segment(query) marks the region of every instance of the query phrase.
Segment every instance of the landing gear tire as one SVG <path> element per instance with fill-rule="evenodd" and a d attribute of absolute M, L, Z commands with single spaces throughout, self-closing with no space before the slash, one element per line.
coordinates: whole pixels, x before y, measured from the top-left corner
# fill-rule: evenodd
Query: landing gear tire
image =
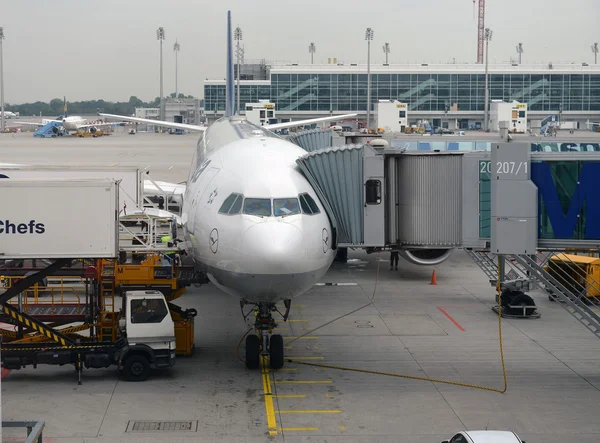
<path fill-rule="evenodd" d="M 260 341 L 258 335 L 249 335 L 246 339 L 246 358 L 245 362 L 248 369 L 258 369 L 260 362 Z"/>
<path fill-rule="evenodd" d="M 141 355 L 131 355 L 125 362 L 122 372 L 123 377 L 128 381 L 132 381 L 136 382 L 145 381 L 149 377 L 151 368 L 149 360 L 145 356 Z"/>
<path fill-rule="evenodd" d="M 281 369 L 284 365 L 284 348 L 283 337 L 277 334 L 271 336 L 270 339 L 269 352 L 270 350 L 270 367 L 273 369 Z"/>

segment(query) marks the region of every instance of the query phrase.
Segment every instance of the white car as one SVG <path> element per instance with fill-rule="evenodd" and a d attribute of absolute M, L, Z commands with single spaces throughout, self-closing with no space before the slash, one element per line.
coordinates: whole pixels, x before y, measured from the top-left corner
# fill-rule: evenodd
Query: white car
<path fill-rule="evenodd" d="M 524 443 L 513 431 L 503 431 L 481 430 L 479 431 L 463 431 L 456 434 L 449 440 L 445 440 L 441 443 Z"/>

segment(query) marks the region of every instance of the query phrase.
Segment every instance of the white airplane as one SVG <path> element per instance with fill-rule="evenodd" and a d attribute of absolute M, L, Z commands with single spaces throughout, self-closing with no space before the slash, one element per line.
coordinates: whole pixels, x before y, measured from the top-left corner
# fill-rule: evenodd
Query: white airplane
<path fill-rule="evenodd" d="M 18 118 L 17 114 L 14 113 L 9 111 L 4 111 L 4 113 L 3 114 L 5 119 L 7 119 Z"/>
<path fill-rule="evenodd" d="M 92 133 L 96 133 L 100 128 L 118 125 L 125 122 L 114 122 L 110 123 L 106 122 L 91 122 L 87 119 L 80 116 L 68 116 L 67 111 L 67 103 L 65 97 L 64 102 L 64 115 L 59 117 L 56 119 L 43 119 L 41 123 L 27 122 L 20 122 L 20 124 L 43 126 L 51 122 L 62 123 L 63 128 L 68 132 L 77 132 L 81 130 L 86 130 Z"/>
<path fill-rule="evenodd" d="M 284 348 L 282 335 L 270 333 L 277 325 L 271 313 L 277 312 L 276 303 L 282 300 L 286 309 L 282 320 L 287 320 L 293 298 L 306 292 L 327 272 L 334 258 L 336 245 L 331 223 L 316 193 L 296 164 L 296 160 L 307 152 L 271 131 L 279 129 L 353 117 L 357 114 L 335 116 L 260 126 L 250 123 L 243 117 L 233 115 L 233 75 L 231 25 L 231 14 L 229 10 L 227 21 L 227 92 L 225 116 L 208 127 L 99 113 L 104 117 L 202 132 L 192 162 L 188 181 L 183 197 L 182 222 L 187 252 L 193 257 L 196 267 L 216 286 L 226 293 L 239 297 L 241 306 L 253 305 L 256 333 L 246 338 L 246 367 L 253 369 L 258 368 L 261 355 L 269 355 L 271 368 L 278 369 L 284 365 Z"/>

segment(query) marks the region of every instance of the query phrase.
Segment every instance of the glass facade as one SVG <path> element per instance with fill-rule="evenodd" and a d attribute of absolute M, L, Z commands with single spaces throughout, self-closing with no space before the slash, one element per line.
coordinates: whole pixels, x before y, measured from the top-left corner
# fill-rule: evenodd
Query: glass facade
<path fill-rule="evenodd" d="M 366 111 L 367 93 L 367 75 L 354 73 L 326 74 L 295 74 L 271 73 L 271 85 L 241 85 L 241 103 L 249 103 L 264 99 L 275 103 L 277 111 Z M 373 104 L 382 99 L 393 99 L 408 103 L 409 110 L 444 112 L 446 103 L 457 106 L 459 111 L 484 111 L 484 85 L 485 79 L 483 74 L 467 74 L 403 73 L 383 74 L 371 74 Z M 528 104 L 528 111 L 558 111 L 561 103 L 564 111 L 600 111 L 600 74 L 511 74 L 489 74 L 490 99 L 513 100 Z M 225 107 L 225 85 L 215 85 L 205 84 L 205 111 L 223 111 Z"/>

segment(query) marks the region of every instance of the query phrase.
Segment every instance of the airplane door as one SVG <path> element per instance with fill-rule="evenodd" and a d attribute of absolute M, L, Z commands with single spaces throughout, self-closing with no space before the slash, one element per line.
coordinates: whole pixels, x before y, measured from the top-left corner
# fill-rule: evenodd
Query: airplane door
<path fill-rule="evenodd" d="M 193 198 L 188 217 L 188 225 L 192 230 L 194 223 L 196 214 L 200 206 L 201 201 L 206 190 L 210 183 L 220 170 L 217 168 L 211 168 L 203 174 L 202 174 L 196 187 L 195 194 Z"/>
<path fill-rule="evenodd" d="M 364 246 L 384 246 L 385 222 L 385 201 L 384 160 L 382 155 L 371 157 L 366 155 L 363 160 L 364 169 L 363 170 L 364 188 L 363 192 L 364 198 Z"/>

